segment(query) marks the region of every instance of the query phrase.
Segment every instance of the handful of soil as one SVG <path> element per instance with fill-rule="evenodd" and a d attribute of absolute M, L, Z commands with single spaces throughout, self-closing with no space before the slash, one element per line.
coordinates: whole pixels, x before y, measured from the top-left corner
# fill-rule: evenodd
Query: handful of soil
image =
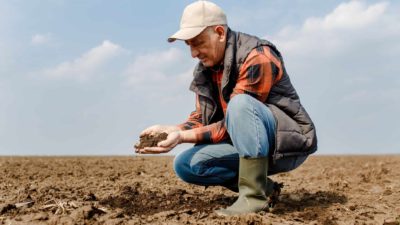
<path fill-rule="evenodd" d="M 164 140 L 167 138 L 168 134 L 164 132 L 162 133 L 160 133 L 152 135 L 144 135 L 140 137 L 140 139 L 139 143 L 135 144 L 134 148 L 135 147 L 137 149 L 142 149 L 145 147 L 156 147 L 159 142 Z"/>

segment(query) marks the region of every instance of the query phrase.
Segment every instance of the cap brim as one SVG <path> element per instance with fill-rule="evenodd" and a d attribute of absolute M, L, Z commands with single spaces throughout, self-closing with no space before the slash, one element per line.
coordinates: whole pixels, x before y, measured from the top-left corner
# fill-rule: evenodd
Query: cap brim
<path fill-rule="evenodd" d="M 176 40 L 188 40 L 193 38 L 200 34 L 206 27 L 206 26 L 204 27 L 197 27 L 187 28 L 183 28 L 178 31 L 170 37 L 168 38 L 168 42 L 173 42 Z"/>

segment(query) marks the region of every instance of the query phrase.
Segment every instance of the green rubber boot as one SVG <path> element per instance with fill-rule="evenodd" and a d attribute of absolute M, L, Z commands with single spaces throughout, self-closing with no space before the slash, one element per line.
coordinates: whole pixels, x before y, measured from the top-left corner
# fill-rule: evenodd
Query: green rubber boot
<path fill-rule="evenodd" d="M 267 156 L 263 158 L 240 158 L 239 165 L 239 179 L 238 184 L 239 192 L 239 196 L 235 203 L 231 206 L 225 209 L 221 209 L 216 211 L 217 214 L 221 216 L 237 215 L 249 213 L 262 211 L 263 210 L 268 209 L 268 198 L 265 190 L 268 190 L 270 185 L 270 180 L 267 180 L 267 176 L 268 166 L 269 160 Z"/>

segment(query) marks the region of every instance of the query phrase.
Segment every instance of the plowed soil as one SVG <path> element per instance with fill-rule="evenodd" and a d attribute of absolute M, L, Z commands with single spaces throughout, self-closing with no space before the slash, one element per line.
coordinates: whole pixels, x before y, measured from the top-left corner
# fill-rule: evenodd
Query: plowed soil
<path fill-rule="evenodd" d="M 388 224 L 399 224 L 400 218 L 400 156 L 312 156 L 300 167 L 294 171 L 273 176 L 272 179 L 285 184 L 280 199 L 273 212 L 264 212 L 226 218 L 217 216 L 213 211 L 218 208 L 225 207 L 233 203 L 237 194 L 220 187 L 205 188 L 184 183 L 175 176 L 172 167 L 172 157 L 153 157 L 134 156 L 130 157 L 0 157 L 0 224 L 175 224 Z"/>

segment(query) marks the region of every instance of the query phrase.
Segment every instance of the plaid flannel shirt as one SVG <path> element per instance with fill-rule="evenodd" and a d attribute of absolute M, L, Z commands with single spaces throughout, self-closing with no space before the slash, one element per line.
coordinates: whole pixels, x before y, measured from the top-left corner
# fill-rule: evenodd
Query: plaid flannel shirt
<path fill-rule="evenodd" d="M 268 46 L 264 46 L 253 49 L 247 57 L 240 70 L 236 84 L 230 96 L 231 100 L 236 94 L 248 94 L 254 97 L 260 101 L 265 103 L 272 86 L 283 76 L 283 71 L 281 63 L 279 59 Z M 182 130 L 188 130 L 192 129 L 196 134 L 196 143 L 203 143 L 207 142 L 216 143 L 223 141 L 229 137 L 225 125 L 225 118 L 219 121 L 205 126 L 202 122 L 202 118 L 198 96 L 196 96 L 196 110 L 192 112 L 187 120 L 178 126 Z M 227 104 L 223 98 L 221 92 L 221 82 L 223 74 L 223 70 L 219 70 L 214 72 L 213 70 L 212 79 L 218 88 L 218 92 L 219 98 L 217 104 L 219 104 L 223 111 L 224 115 L 226 115 Z"/>

